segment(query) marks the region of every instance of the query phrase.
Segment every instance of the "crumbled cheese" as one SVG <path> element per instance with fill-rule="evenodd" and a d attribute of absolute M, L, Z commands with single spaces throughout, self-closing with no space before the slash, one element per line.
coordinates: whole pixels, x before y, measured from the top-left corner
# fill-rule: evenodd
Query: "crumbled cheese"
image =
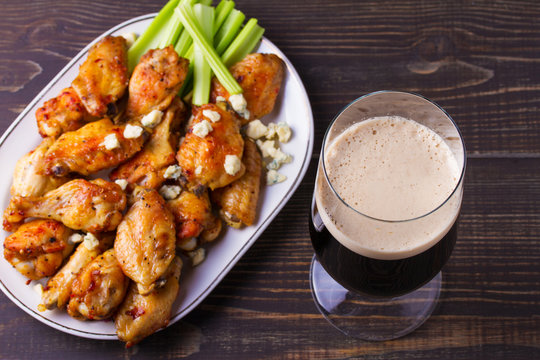
<path fill-rule="evenodd" d="M 204 116 L 210 120 L 214 123 L 219 121 L 221 118 L 221 116 L 219 112 L 211 110 L 206 109 L 202 111 L 203 116 Z"/>
<path fill-rule="evenodd" d="M 139 126 L 135 125 L 127 124 L 124 130 L 123 135 L 125 139 L 138 138 L 143 132 L 143 128 Z"/>
<path fill-rule="evenodd" d="M 275 170 L 280 169 L 281 165 L 292 162 L 292 158 L 290 155 L 283 152 L 279 149 L 276 149 L 275 153 L 274 153 L 272 161 L 267 165 L 267 169 L 271 170 Z"/>
<path fill-rule="evenodd" d="M 191 251 L 195 249 L 197 245 L 197 238 L 193 237 L 189 239 L 190 240 L 178 246 L 179 248 L 185 251 Z"/>
<path fill-rule="evenodd" d="M 274 155 L 276 151 L 275 142 L 272 140 L 267 140 L 263 142 L 262 140 L 257 140 L 256 143 L 262 153 L 262 156 L 266 158 L 267 157 L 274 157 Z"/>
<path fill-rule="evenodd" d="M 234 94 L 236 95 L 231 95 L 228 100 L 232 107 L 238 114 L 242 115 L 245 119 L 249 119 L 250 115 L 250 113 L 248 109 L 247 108 L 247 102 L 242 94 Z"/>
<path fill-rule="evenodd" d="M 84 236 L 83 241 L 84 246 L 89 250 L 92 250 L 99 245 L 99 241 L 93 234 L 89 232 Z"/>
<path fill-rule="evenodd" d="M 206 137 L 213 129 L 211 125 L 207 120 L 204 120 L 194 125 L 192 130 L 193 134 L 194 134 L 199 137 L 202 138 Z"/>
<path fill-rule="evenodd" d="M 217 96 L 216 98 L 216 102 L 226 102 L 226 99 L 222 96 Z"/>
<path fill-rule="evenodd" d="M 200 263 L 204 261 L 205 257 L 205 249 L 203 248 L 199 248 L 197 249 L 188 253 L 188 254 L 192 261 L 192 265 L 195 266 L 199 265 Z"/>
<path fill-rule="evenodd" d="M 78 233 L 73 233 L 68 239 L 68 243 L 72 245 L 78 243 L 82 242 L 83 241 L 83 237 L 82 235 Z"/>
<path fill-rule="evenodd" d="M 120 144 L 116 136 L 116 134 L 110 134 L 105 137 L 103 142 L 100 145 L 105 147 L 107 150 L 111 150 L 120 147 Z"/>
<path fill-rule="evenodd" d="M 283 143 L 287 143 L 289 140 L 292 134 L 290 127 L 284 122 L 279 122 L 277 125 L 276 132 L 278 136 L 279 142 Z"/>
<path fill-rule="evenodd" d="M 269 170 L 267 173 L 267 185 L 271 185 L 285 181 L 287 178 L 286 176 L 280 173 L 275 170 Z"/>
<path fill-rule="evenodd" d="M 181 191 L 181 187 L 177 185 L 163 185 L 159 190 L 160 195 L 165 199 L 168 200 L 172 200 L 178 197 Z"/>
<path fill-rule="evenodd" d="M 277 125 L 274 123 L 269 123 L 267 127 L 267 130 L 265 136 L 268 139 L 273 139 L 275 136 L 277 132 Z"/>
<path fill-rule="evenodd" d="M 123 37 L 125 39 L 128 47 L 129 49 L 137 39 L 137 35 L 135 33 L 131 32 L 129 33 L 124 33 L 119 36 Z"/>
<path fill-rule="evenodd" d="M 246 135 L 251 138 L 255 140 L 265 136 L 267 129 L 268 131 L 267 127 L 258 119 L 252 121 L 247 125 L 246 130 Z"/>
<path fill-rule="evenodd" d="M 226 173 L 232 176 L 236 175 L 241 168 L 241 161 L 237 155 L 226 155 L 224 166 Z"/>
<path fill-rule="evenodd" d="M 179 178 L 181 174 L 182 170 L 180 166 L 176 165 L 172 165 L 168 167 L 167 168 L 164 173 L 164 178 L 169 179 L 175 179 L 175 180 Z"/>
<path fill-rule="evenodd" d="M 39 283 L 37 284 L 33 287 L 33 290 L 41 297 L 43 293 L 44 289 L 43 290 L 43 285 Z"/>
<path fill-rule="evenodd" d="M 141 124 L 146 127 L 153 128 L 158 125 L 161 121 L 163 116 L 163 112 L 155 109 L 149 113 L 142 118 L 141 120 Z"/>
<path fill-rule="evenodd" d="M 202 172 L 202 166 L 197 166 L 197 168 L 195 170 L 195 175 L 200 175 Z"/>
<path fill-rule="evenodd" d="M 114 181 L 116 184 L 120 186 L 122 190 L 126 190 L 127 184 L 128 186 L 128 181 L 125 179 L 118 179 Z"/>

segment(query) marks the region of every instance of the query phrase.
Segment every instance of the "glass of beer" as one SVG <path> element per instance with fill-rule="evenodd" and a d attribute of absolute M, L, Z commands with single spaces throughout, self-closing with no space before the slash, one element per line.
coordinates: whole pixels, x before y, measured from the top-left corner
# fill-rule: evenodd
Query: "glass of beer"
<path fill-rule="evenodd" d="M 322 146 L 309 221 L 311 239 L 315 254 L 311 265 L 310 280 L 313 297 L 318 308 L 330 323 L 347 335 L 366 340 L 387 340 L 407 335 L 426 321 L 437 305 L 441 287 L 441 270 L 452 252 L 457 236 L 457 222 L 461 206 L 466 159 L 465 146 L 459 130 L 449 115 L 438 105 L 416 94 L 392 91 L 380 91 L 360 97 L 339 113 L 326 132 Z"/>

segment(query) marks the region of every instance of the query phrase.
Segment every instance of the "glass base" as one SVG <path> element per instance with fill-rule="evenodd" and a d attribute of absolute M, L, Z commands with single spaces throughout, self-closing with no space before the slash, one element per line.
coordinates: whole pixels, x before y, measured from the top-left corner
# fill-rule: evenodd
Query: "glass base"
<path fill-rule="evenodd" d="M 310 271 L 310 284 L 313 297 L 318 309 L 330 324 L 346 335 L 363 340 L 376 341 L 381 341 L 399 338 L 412 332 L 424 323 L 433 312 L 437 304 L 441 288 L 442 278 L 441 271 L 428 283 L 413 292 L 401 296 L 390 298 L 375 298 L 359 294 L 348 290 L 335 281 L 325 270 L 314 255 Z"/>

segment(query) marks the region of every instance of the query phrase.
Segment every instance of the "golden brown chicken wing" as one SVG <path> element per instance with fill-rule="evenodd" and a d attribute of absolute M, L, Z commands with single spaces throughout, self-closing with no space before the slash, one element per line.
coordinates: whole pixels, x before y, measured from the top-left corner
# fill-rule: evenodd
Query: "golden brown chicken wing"
<path fill-rule="evenodd" d="M 243 95 L 247 103 L 247 108 L 250 114 L 249 119 L 242 118 L 243 123 L 260 118 L 272 111 L 284 77 L 284 61 L 274 54 L 266 54 L 254 53 L 248 55 L 241 61 L 237 63 L 230 68 L 231 73 L 239 83 L 243 90 Z M 215 77 L 212 82 L 211 101 L 215 103 L 218 95 L 228 100 L 230 95 Z"/>
<path fill-rule="evenodd" d="M 140 152 L 114 170 L 110 175 L 111 180 L 126 179 L 129 184 L 138 185 L 147 188 L 152 188 L 157 189 L 165 180 L 164 175 L 167 167 L 176 163 L 175 156 L 177 149 L 179 135 L 178 129 L 186 114 L 186 108 L 181 99 L 176 98 L 171 105 L 166 111 L 161 122 L 156 127 L 151 135 L 149 140 Z"/>
<path fill-rule="evenodd" d="M 89 231 L 93 233 L 103 231 L 111 231 L 115 229 L 122 219 L 122 212 L 126 206 L 126 195 L 117 184 L 100 179 L 89 181 L 82 179 L 75 179 L 47 193 L 41 197 L 23 197 L 17 196 L 13 197 L 4 213 L 4 228 L 7 232 L 17 228 L 25 218 L 32 217 L 54 219 L 73 229 Z"/>
<path fill-rule="evenodd" d="M 100 255 L 82 269 L 77 276 L 72 285 L 72 289 L 67 310 L 72 317 L 83 320 L 87 319 L 92 320 L 101 320 L 106 319 L 112 316 L 114 312 L 124 299 L 129 283 L 129 279 L 123 273 L 115 256 L 114 249 L 110 249 Z"/>
<path fill-rule="evenodd" d="M 174 218 L 166 206 L 165 202 L 156 190 L 137 187 L 134 191 L 135 202 L 128 211 L 118 227 L 116 239 L 114 245 L 116 256 L 125 274 L 137 283 L 139 293 L 147 294 L 162 283 L 162 277 L 175 255 L 175 235 Z"/>
<path fill-rule="evenodd" d="M 162 111 L 166 109 L 177 94 L 182 86 L 188 72 L 189 60 L 179 57 L 172 45 L 162 49 L 156 49 L 150 50 L 142 56 L 139 63 L 135 68 L 129 82 L 129 98 L 126 112 L 129 118 L 136 118 L 140 116 L 145 115 L 155 109 Z"/>
<path fill-rule="evenodd" d="M 83 175 L 88 175 L 117 165 L 128 159 L 141 149 L 146 137 L 144 132 L 135 137 L 127 137 L 126 128 L 132 125 L 114 125 L 108 117 L 104 119 L 90 123 L 75 131 L 64 133 L 52 144 L 43 158 L 42 165 L 38 172 L 47 175 L 65 176 L 71 172 L 76 172 Z M 143 129 L 138 127 L 139 131 Z"/>
<path fill-rule="evenodd" d="M 58 96 L 47 101 L 36 112 L 36 119 L 39 132 L 42 137 L 58 137 L 64 132 L 76 130 L 85 124 L 90 121 L 97 119 L 89 114 L 75 91 L 72 87 L 68 87 L 61 92 Z"/>
<path fill-rule="evenodd" d="M 178 162 L 188 182 L 207 186 L 213 189 L 225 186 L 242 176 L 246 167 L 240 162 L 243 152 L 244 142 L 239 130 L 238 119 L 231 113 L 214 104 L 206 104 L 194 110 L 194 118 L 180 147 L 177 157 Z M 214 122 L 205 115 L 210 111 L 218 114 L 219 120 Z M 235 160 L 237 166 L 229 167 L 229 159 Z"/>
<path fill-rule="evenodd" d="M 221 208 L 220 215 L 228 225 L 238 229 L 242 224 L 249 226 L 255 222 L 257 204 L 260 188 L 260 183 L 262 168 L 262 163 L 261 156 L 254 142 L 247 139 L 245 142 L 243 162 L 246 167 L 246 171 L 243 176 L 226 187 L 215 190 L 212 194 L 213 201 Z"/>
<path fill-rule="evenodd" d="M 114 235 L 109 234 L 97 235 L 99 241 L 97 245 L 88 247 L 86 243 L 82 243 L 78 245 L 75 251 L 66 264 L 49 280 L 44 288 L 41 301 L 45 308 L 50 309 L 57 307 L 60 309 L 67 305 L 70 297 L 73 282 L 81 270 L 101 253 L 112 246 L 114 239 Z"/>
<path fill-rule="evenodd" d="M 124 302 L 118 310 L 115 317 L 115 322 L 118 338 L 126 343 L 126 347 L 130 347 L 168 324 L 170 319 L 172 306 L 178 294 L 179 288 L 178 279 L 179 281 L 182 266 L 182 262 L 179 257 L 175 257 L 164 275 L 165 285 L 145 296 L 138 293 L 136 284 L 132 283 L 129 289 Z"/>
<path fill-rule="evenodd" d="M 37 173 L 38 169 L 42 166 L 41 164 L 44 156 L 48 149 L 54 142 L 54 138 L 45 138 L 38 147 L 27 154 L 18 160 L 15 166 L 11 191 L 11 196 L 40 196 L 51 190 L 56 188 L 70 179 L 66 177 L 44 176 Z"/>
<path fill-rule="evenodd" d="M 96 117 L 101 117 L 105 115 L 113 115 L 116 111 L 114 103 L 123 96 L 127 87 L 129 78 L 127 66 L 127 45 L 125 39 L 121 37 L 106 36 L 92 47 L 89 51 L 88 56 L 79 69 L 79 73 L 72 83 L 73 88 L 90 114 Z"/>
<path fill-rule="evenodd" d="M 62 224 L 53 220 L 34 220 L 21 225 L 17 231 L 6 238 L 4 244 L 4 257 L 9 262 L 22 274 L 30 279 L 36 280 L 53 275 L 73 249 L 73 245 L 68 242 L 68 237 L 72 234 L 72 230 L 66 227 Z"/>

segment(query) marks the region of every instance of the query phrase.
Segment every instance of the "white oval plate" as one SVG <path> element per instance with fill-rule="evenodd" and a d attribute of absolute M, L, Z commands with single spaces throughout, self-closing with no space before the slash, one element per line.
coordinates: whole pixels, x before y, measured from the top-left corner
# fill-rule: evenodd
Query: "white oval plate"
<path fill-rule="evenodd" d="M 209 246 L 206 260 L 195 268 L 191 269 L 189 263 L 184 266 L 180 282 L 180 293 L 173 307 L 171 325 L 190 312 L 211 292 L 262 233 L 291 197 L 305 175 L 311 158 L 314 132 L 313 118 L 309 100 L 302 82 L 293 66 L 283 53 L 270 41 L 264 37 L 257 51 L 267 53 L 275 53 L 286 62 L 286 74 L 274 111 L 261 120 L 266 123 L 284 121 L 289 124 L 293 132 L 291 140 L 281 146 L 285 152 L 293 155 L 293 162 L 283 166 L 279 171 L 288 177 L 285 182 L 267 187 L 263 187 L 258 209 L 258 220 L 255 225 L 239 230 L 228 228 L 222 236 Z M 0 175 L 0 202 L 3 211 L 7 206 L 10 198 L 9 194 L 14 166 L 17 160 L 38 145 L 42 139 L 38 133 L 34 115 L 37 108 L 42 106 L 43 102 L 57 95 L 63 88 L 68 87 L 77 74 L 79 66 L 83 62 L 90 47 L 106 34 L 118 35 L 128 32 L 142 33 L 150 23 L 156 14 L 149 14 L 126 21 L 109 30 L 82 50 L 33 100 L 0 138 L 0 161 L 2 168 Z M 24 311 L 45 324 L 70 334 L 88 338 L 113 340 L 117 338 L 113 321 L 79 321 L 72 318 L 64 311 L 57 310 L 40 312 L 36 309 L 41 297 L 32 289 L 36 282 L 26 285 L 26 278 L 19 274 L 2 256 L 0 262 L 0 287 L 5 294 Z M 0 230 L 3 239 L 8 236 L 7 232 Z"/>

